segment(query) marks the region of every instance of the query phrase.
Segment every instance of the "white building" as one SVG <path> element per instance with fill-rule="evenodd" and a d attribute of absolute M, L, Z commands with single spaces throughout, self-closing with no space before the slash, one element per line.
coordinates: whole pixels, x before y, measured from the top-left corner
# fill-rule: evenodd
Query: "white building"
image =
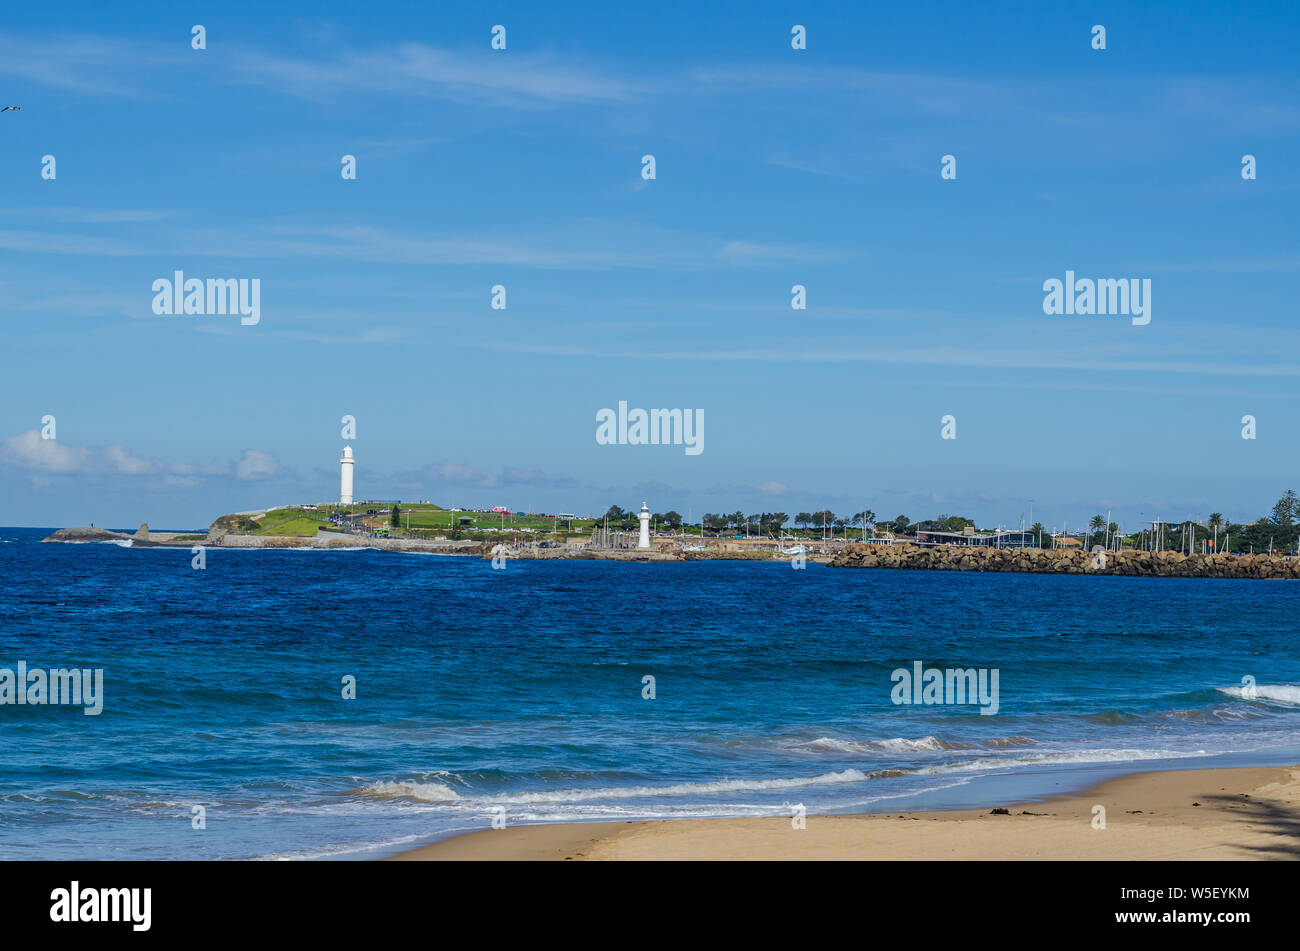
<path fill-rule="evenodd" d="M 639 514 L 639 521 L 640 525 L 639 532 L 638 548 L 643 549 L 647 549 L 651 548 L 650 534 L 650 523 L 651 515 L 644 501 L 642 508 Z"/>
<path fill-rule="evenodd" d="M 345 446 L 340 462 L 341 468 L 340 504 L 346 505 L 353 503 L 354 483 L 354 460 L 351 446 Z"/>

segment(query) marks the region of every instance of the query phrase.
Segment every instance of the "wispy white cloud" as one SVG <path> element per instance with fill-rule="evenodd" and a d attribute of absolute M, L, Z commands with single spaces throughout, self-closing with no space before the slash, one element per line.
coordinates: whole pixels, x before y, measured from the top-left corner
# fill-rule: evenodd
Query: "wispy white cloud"
<path fill-rule="evenodd" d="M 83 471 L 90 453 L 84 448 L 70 446 L 53 439 L 49 440 L 42 439 L 38 431 L 30 430 L 23 433 L 8 437 L 0 447 L 0 460 L 12 467 L 50 474 L 70 474 Z"/>
<path fill-rule="evenodd" d="M 1082 370 L 1124 373 L 1144 372 L 1236 376 L 1300 376 L 1300 366 L 1284 362 L 1227 362 L 1208 353 L 1201 359 L 1168 359 L 1076 354 L 1064 346 L 1040 349 L 985 349 L 950 346 L 886 347 L 872 348 L 823 346 L 817 348 L 793 342 L 788 348 L 721 349 L 705 347 L 677 350 L 631 351 L 579 346 L 482 341 L 472 344 L 483 349 L 555 356 L 587 357 L 610 360 L 717 361 L 760 363 L 807 363 L 924 366 L 1053 371 Z"/>
<path fill-rule="evenodd" d="M 20 79 L 42 86 L 64 91 L 95 96 L 141 98 L 160 98 L 162 86 L 150 79 L 150 73 L 180 65 L 189 46 L 123 39 L 108 35 L 76 34 L 57 36 L 41 36 L 0 33 L 0 75 Z"/>
<path fill-rule="evenodd" d="M 497 489 L 512 486 L 552 489 L 581 488 L 582 484 L 573 476 L 562 473 L 549 473 L 538 470 L 507 466 L 499 474 L 463 463 L 445 461 L 428 465 L 418 470 L 399 473 L 395 478 L 395 482 L 404 488 L 435 488 L 449 486 L 468 488 Z"/>
<path fill-rule="evenodd" d="M 185 43 L 85 34 L 36 36 L 0 32 L 0 76 L 18 78 L 44 87 L 93 96 L 160 99 L 171 95 L 172 84 L 158 82 L 158 73 L 168 71 L 174 78 L 201 57 L 214 68 L 207 75 L 214 82 L 249 84 L 298 98 L 333 102 L 346 95 L 401 95 L 418 99 L 442 99 L 526 108 L 542 105 L 630 102 L 646 94 L 649 87 L 602 70 L 552 56 L 514 51 L 494 55 L 484 43 L 482 50 L 454 51 L 415 42 L 295 56 L 241 46 L 228 54 L 218 45 L 197 54 Z"/>
<path fill-rule="evenodd" d="M 499 105 L 526 106 L 541 103 L 590 103 L 631 101 L 645 94 L 643 86 L 592 69 L 537 54 L 495 54 L 486 48 L 473 52 L 460 52 L 409 42 L 395 47 L 346 52 L 322 59 L 296 58 L 262 52 L 241 53 L 234 58 L 232 76 L 237 80 L 267 86 L 299 97 L 314 99 L 332 98 L 350 92 L 382 92 L 422 98 L 443 98 L 464 101 L 490 101 Z"/>
<path fill-rule="evenodd" d="M 856 256 L 850 251 L 808 246 L 766 244 L 749 241 L 733 240 L 726 243 L 714 253 L 714 257 L 722 262 L 736 266 L 753 266 L 780 262 L 791 263 L 826 263 L 840 261 Z"/>
<path fill-rule="evenodd" d="M 44 207 L 18 207 L 0 208 L 0 215 L 15 217 L 31 217 L 42 221 L 93 224 L 118 224 L 154 222 L 174 217 L 179 213 L 173 210 L 129 209 L 97 209 L 77 207 L 42 206 Z"/>
<path fill-rule="evenodd" d="M 284 470 L 278 459 L 271 453 L 259 450 L 245 449 L 240 457 L 234 464 L 234 474 L 236 479 L 243 481 L 258 481 L 274 477 L 281 474 Z"/>
<path fill-rule="evenodd" d="M 30 230 L 0 230 L 0 249 L 33 253 L 108 257 L 169 256 L 178 260 L 189 256 L 237 259 L 319 259 L 420 266 L 500 265 L 540 269 L 607 270 L 619 268 L 692 270 L 718 266 L 745 267 L 778 263 L 828 263 L 858 256 L 856 251 L 810 245 L 772 244 L 733 240 L 671 229 L 632 229 L 614 221 L 583 221 L 561 231 L 506 238 L 480 235 L 430 236 L 369 226 L 251 226 L 243 230 L 152 227 L 134 239 Z"/>
<path fill-rule="evenodd" d="M 169 485 L 194 486 L 206 478 L 234 476 L 238 480 L 259 480 L 282 474 L 284 468 L 271 453 L 247 449 L 232 466 L 224 467 L 163 460 L 142 456 L 119 443 L 97 448 L 70 445 L 58 439 L 44 439 L 36 429 L 8 436 L 0 445 L 0 465 L 39 477 L 60 476 L 99 479 L 116 477 L 135 478 L 155 478 Z"/>
<path fill-rule="evenodd" d="M 145 251 L 125 241 L 115 238 L 34 231 L 0 230 L 0 249 L 33 253 L 82 255 L 104 257 L 122 257 L 143 255 Z"/>

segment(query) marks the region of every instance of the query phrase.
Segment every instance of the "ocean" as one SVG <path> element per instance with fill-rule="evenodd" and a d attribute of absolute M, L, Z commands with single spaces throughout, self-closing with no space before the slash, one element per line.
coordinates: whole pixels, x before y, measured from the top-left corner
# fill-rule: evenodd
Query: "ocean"
<path fill-rule="evenodd" d="M 1090 779 L 1141 769 L 1300 762 L 1300 656 L 1294 645 L 1300 588 L 1289 582 L 856 570 L 757 562 L 625 563 L 594 561 L 510 561 L 503 571 L 478 558 L 381 552 L 208 549 L 205 570 L 193 569 L 189 549 L 133 549 L 114 544 L 40 544 L 48 529 L 0 528 L 0 669 L 103 668 L 103 710 L 93 717 L 73 706 L 0 704 L 0 859 L 229 859 L 374 858 L 461 831 L 532 822 L 777 815 L 979 806 L 1076 788 Z M 997 713 L 981 716 L 979 704 L 894 704 L 895 670 L 925 667 L 997 670 Z"/>

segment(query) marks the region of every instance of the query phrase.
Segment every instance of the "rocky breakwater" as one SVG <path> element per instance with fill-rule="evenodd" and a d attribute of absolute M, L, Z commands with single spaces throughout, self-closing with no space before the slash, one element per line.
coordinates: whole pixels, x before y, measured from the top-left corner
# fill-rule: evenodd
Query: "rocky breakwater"
<path fill-rule="evenodd" d="M 1077 550 L 997 549 L 978 547 L 927 547 L 912 545 L 883 546 L 851 545 L 829 562 L 831 567 L 875 568 L 1111 575 L 1146 577 L 1194 577 L 1272 579 L 1279 580 L 1300 579 L 1300 559 L 1277 555 L 1257 554 L 1240 556 L 1225 554 L 1187 556 L 1176 552 L 1153 552 L 1135 551 L 1090 553 Z"/>

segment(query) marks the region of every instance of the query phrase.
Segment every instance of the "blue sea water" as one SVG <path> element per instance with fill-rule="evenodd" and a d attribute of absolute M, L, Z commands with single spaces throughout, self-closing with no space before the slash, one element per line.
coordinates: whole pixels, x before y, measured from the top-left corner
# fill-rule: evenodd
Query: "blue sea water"
<path fill-rule="evenodd" d="M 371 857 L 491 823 L 736 815 L 788 815 L 796 802 L 813 813 L 987 804 L 987 777 L 997 777 L 1003 798 L 1035 795 L 1089 771 L 1300 761 L 1300 660 L 1295 643 L 1300 587 L 1284 582 L 851 570 L 754 562 L 638 563 L 513 561 L 502 571 L 479 559 L 375 551 L 207 551 L 207 569 L 193 570 L 189 550 L 38 543 L 47 530 L 0 528 L 0 668 L 104 668 L 104 708 L 97 717 L 70 706 L 0 705 L 0 858 L 240 858 Z M 981 717 L 977 705 L 895 705 L 891 672 L 919 661 L 928 666 L 998 669 L 999 713 Z M 356 677 L 356 699 L 341 696 L 346 676 Z M 643 699 L 644 676 L 655 677 L 655 699 Z M 195 806 L 204 807 L 206 828 L 194 829 Z"/>

